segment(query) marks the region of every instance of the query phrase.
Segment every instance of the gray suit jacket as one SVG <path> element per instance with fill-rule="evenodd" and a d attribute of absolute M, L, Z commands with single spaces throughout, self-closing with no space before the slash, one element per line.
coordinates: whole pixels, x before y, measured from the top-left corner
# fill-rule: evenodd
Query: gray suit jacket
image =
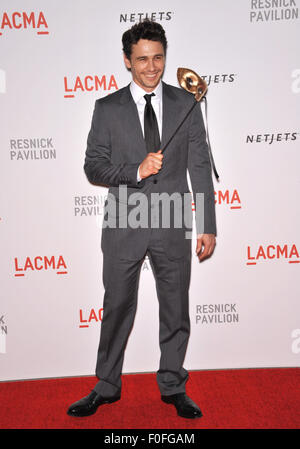
<path fill-rule="evenodd" d="M 167 148 L 164 154 L 163 166 L 158 175 L 147 178 L 137 183 L 137 170 L 147 153 L 137 109 L 130 92 L 129 85 L 109 95 L 96 101 L 88 139 L 84 169 L 88 179 L 92 184 L 109 186 L 109 195 L 110 201 L 106 204 L 105 219 L 113 217 L 117 220 L 116 227 L 106 227 L 102 229 L 102 250 L 108 255 L 133 260 L 141 259 L 146 251 L 151 231 L 150 226 L 136 228 L 119 226 L 119 221 L 123 219 L 122 214 L 127 216 L 140 203 L 128 204 L 128 199 L 134 192 L 134 201 L 143 193 L 149 200 L 148 206 L 149 216 L 151 215 L 151 204 L 150 197 L 152 193 L 184 194 L 189 192 L 187 180 L 188 169 L 195 200 L 197 193 L 204 193 L 204 209 L 203 226 L 196 222 L 198 233 L 216 233 L 214 187 L 213 186 L 206 136 L 200 105 L 196 106 Z M 161 149 L 194 103 L 194 97 L 184 90 L 163 83 L 163 120 Z M 169 258 L 176 259 L 190 255 L 190 240 L 186 238 L 186 231 L 191 228 L 190 215 L 181 228 L 172 225 L 168 228 L 159 225 L 165 250 Z M 127 187 L 121 191 L 120 186 Z"/>

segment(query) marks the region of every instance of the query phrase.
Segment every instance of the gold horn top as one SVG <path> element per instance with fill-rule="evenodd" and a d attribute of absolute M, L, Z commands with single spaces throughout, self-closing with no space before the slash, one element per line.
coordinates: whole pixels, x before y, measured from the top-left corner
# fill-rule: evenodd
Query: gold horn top
<path fill-rule="evenodd" d="M 196 101 L 200 102 L 200 101 L 206 93 L 208 88 L 206 83 L 197 73 L 190 69 L 186 68 L 177 68 L 177 78 L 179 83 L 181 87 L 191 93 L 195 96 Z"/>

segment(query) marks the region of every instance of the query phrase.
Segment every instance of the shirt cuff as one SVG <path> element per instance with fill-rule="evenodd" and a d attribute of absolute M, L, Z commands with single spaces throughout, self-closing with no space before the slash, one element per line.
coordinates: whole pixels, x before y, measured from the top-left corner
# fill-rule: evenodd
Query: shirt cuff
<path fill-rule="evenodd" d="M 140 182 L 142 179 L 139 174 L 139 168 L 138 166 L 137 175 L 137 182 Z"/>

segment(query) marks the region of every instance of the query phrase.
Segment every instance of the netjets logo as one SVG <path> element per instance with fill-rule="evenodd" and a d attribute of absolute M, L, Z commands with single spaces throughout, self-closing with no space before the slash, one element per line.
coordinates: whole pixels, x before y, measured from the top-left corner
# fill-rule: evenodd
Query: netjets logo
<path fill-rule="evenodd" d="M 143 21 L 144 19 L 148 19 L 152 21 L 168 21 L 172 19 L 173 17 L 173 12 L 168 11 L 168 12 L 161 11 L 159 12 L 141 12 L 121 13 L 120 16 L 120 23 L 125 22 L 125 23 L 129 22 L 133 23 Z"/>
<path fill-rule="evenodd" d="M 87 328 L 92 324 L 102 322 L 103 310 L 103 308 L 96 310 L 92 308 L 88 310 L 79 309 L 79 328 Z"/>
<path fill-rule="evenodd" d="M 118 90 L 117 82 L 114 75 L 88 75 L 84 76 L 77 76 L 74 78 L 66 76 L 64 78 L 64 98 L 74 98 L 77 93 L 90 92 L 101 91 L 105 91 Z"/>
<path fill-rule="evenodd" d="M 295 131 L 289 131 L 287 132 L 267 133 L 251 134 L 247 135 L 246 139 L 246 143 L 248 144 L 255 143 L 268 143 L 269 145 L 274 144 L 280 142 L 292 141 L 296 141 L 298 138 L 300 133 Z"/>
<path fill-rule="evenodd" d="M 26 274 L 35 272 L 48 271 L 48 272 L 53 271 L 60 275 L 64 275 L 68 273 L 67 265 L 63 256 L 59 255 L 60 256 L 43 256 L 27 257 L 23 258 L 15 257 L 14 260 L 14 267 L 15 271 L 14 276 L 17 277 L 24 277 Z"/>
<path fill-rule="evenodd" d="M 241 200 L 238 192 L 236 188 L 232 191 L 228 190 L 224 191 L 218 190 L 220 191 L 215 192 L 215 204 L 228 206 L 231 210 L 241 209 L 242 205 L 241 204 Z"/>
<path fill-rule="evenodd" d="M 281 259 L 291 264 L 299 264 L 300 262 L 299 252 L 295 244 L 290 245 L 288 244 L 272 244 L 268 245 L 260 245 L 257 247 L 247 246 L 247 265 L 255 265 L 262 262 L 267 262 Z"/>
<path fill-rule="evenodd" d="M 14 30 L 32 30 L 36 31 L 37 35 L 49 35 L 48 24 L 46 18 L 43 12 L 12 12 L 14 13 L 3 12 L 1 19 L 0 36 L 5 34 L 6 32 Z"/>
<path fill-rule="evenodd" d="M 205 80 L 207 84 L 207 85 L 214 84 L 219 84 L 232 83 L 235 81 L 236 75 L 237 74 L 224 74 L 223 72 L 223 74 L 201 75 L 201 78 Z"/>

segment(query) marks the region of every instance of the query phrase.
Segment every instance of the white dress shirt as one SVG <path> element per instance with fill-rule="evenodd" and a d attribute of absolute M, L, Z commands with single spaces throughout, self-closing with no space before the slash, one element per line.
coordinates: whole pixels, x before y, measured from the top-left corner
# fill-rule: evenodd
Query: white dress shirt
<path fill-rule="evenodd" d="M 139 86 L 133 81 L 132 81 L 130 85 L 130 89 L 133 99 L 136 104 L 143 134 L 144 136 L 144 112 L 146 101 L 144 97 L 145 94 L 150 94 Z M 151 103 L 155 112 L 159 130 L 160 138 L 161 140 L 162 132 L 162 84 L 161 79 L 158 85 L 151 93 L 153 93 L 156 95 L 151 99 Z M 137 178 L 138 182 L 142 180 L 139 175 L 139 171 L 138 169 Z"/>

